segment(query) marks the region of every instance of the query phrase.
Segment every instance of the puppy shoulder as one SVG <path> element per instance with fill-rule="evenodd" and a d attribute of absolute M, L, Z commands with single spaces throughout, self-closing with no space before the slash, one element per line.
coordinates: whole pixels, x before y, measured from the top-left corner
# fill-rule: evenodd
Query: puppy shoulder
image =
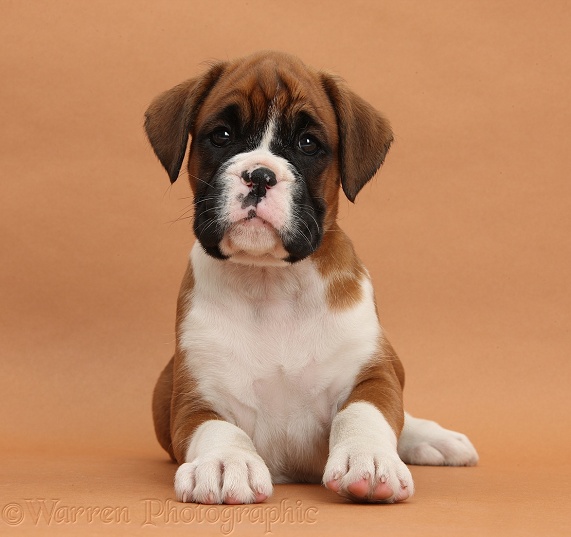
<path fill-rule="evenodd" d="M 368 272 L 356 253 L 352 243 L 348 236 L 336 224 L 325 232 L 322 244 L 318 250 L 312 257 L 321 276 L 325 280 L 327 288 L 327 301 L 330 308 L 334 311 L 341 311 L 352 308 L 364 299 L 364 293 L 363 280 L 370 280 Z"/>

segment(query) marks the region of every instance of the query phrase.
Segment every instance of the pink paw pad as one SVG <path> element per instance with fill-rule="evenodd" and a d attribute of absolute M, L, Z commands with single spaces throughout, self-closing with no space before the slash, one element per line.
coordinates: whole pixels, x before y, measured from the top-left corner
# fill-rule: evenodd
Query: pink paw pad
<path fill-rule="evenodd" d="M 340 488 L 339 481 L 337 480 L 331 480 L 326 483 L 326 487 L 330 490 L 334 492 L 339 492 Z"/>
<path fill-rule="evenodd" d="M 240 505 L 246 503 L 242 501 L 241 501 L 234 496 L 233 495 L 230 495 L 226 496 L 223 503 L 229 505 Z M 264 502 L 267 498 L 267 495 L 261 493 L 257 493 L 256 492 L 254 501 L 251 503 L 260 503 Z"/>
<path fill-rule="evenodd" d="M 352 483 L 347 486 L 347 491 L 354 496 L 358 498 L 362 498 L 364 499 L 368 497 L 369 493 L 369 483 L 368 479 L 362 479 Z"/>
<path fill-rule="evenodd" d="M 355 500 L 380 501 L 384 501 L 388 500 L 394 496 L 393 490 L 389 485 L 384 482 L 380 482 L 375 486 L 374 490 L 370 493 L 370 485 L 368 479 L 364 478 L 347 486 L 346 490 Z M 393 501 L 399 502 L 408 499 L 410 495 L 409 491 L 406 485 L 401 485 L 400 489 Z M 326 483 L 326 487 L 334 492 L 340 493 L 341 488 L 338 480 L 331 480 Z"/>
<path fill-rule="evenodd" d="M 386 500 L 392 497 L 394 493 L 393 492 L 392 488 L 385 483 L 380 482 L 375 487 L 370 499 L 378 501 L 382 500 Z"/>

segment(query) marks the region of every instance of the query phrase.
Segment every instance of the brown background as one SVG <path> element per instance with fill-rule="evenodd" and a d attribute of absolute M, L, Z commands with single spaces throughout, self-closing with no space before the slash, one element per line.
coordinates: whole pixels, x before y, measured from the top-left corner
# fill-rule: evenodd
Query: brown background
<path fill-rule="evenodd" d="M 189 188 L 183 179 L 171 188 L 142 131 L 142 115 L 153 96 L 204 69 L 204 60 L 233 58 L 265 47 L 293 52 L 312 65 L 342 75 L 350 85 L 391 119 L 397 138 L 379 178 L 362 192 L 355 206 L 342 202 L 342 223 L 374 277 L 383 323 L 407 370 L 406 406 L 413 413 L 467 433 L 479 450 L 482 463 L 473 469 L 412 468 L 418 491 L 412 501 L 400 506 L 354 506 L 317 486 L 279 486 L 268 507 L 285 498 L 318 508 L 316 524 L 280 523 L 273 533 L 337 534 L 344 530 L 402 535 L 562 535 L 571 530 L 570 414 L 571 172 L 569 142 L 571 131 L 570 7 L 568 2 L 477 1 L 313 2 L 66 1 L 28 2 L 0 0 L 0 229 L 2 260 L 0 267 L 1 436 L 0 533 L 14 521 L 17 536 L 36 530 L 29 508 L 19 523 L 14 503 L 27 510 L 25 499 L 58 499 L 67 506 L 128 506 L 130 524 L 76 523 L 43 525 L 47 532 L 123 533 L 142 523 L 145 498 L 171 499 L 173 470 L 153 437 L 149 402 L 154 381 L 173 350 L 175 300 L 192 239 L 188 217 Z M 217 524 L 175 524 L 163 523 L 176 531 L 221 534 Z M 243 523 L 232 534 L 264 535 L 262 526 Z"/>

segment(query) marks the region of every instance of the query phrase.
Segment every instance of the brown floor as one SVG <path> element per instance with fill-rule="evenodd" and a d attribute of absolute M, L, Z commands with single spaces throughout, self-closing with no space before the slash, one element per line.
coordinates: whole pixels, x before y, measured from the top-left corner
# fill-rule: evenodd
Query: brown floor
<path fill-rule="evenodd" d="M 169 528 L 170 534 L 198 535 L 367 535 L 381 532 L 387 535 L 440 537 L 445 536 L 536 535 L 563 536 L 571 533 L 571 480 L 568 466 L 552 465 L 483 464 L 474 468 L 445 468 L 411 467 L 418 493 L 407 503 L 392 505 L 368 505 L 352 504 L 317 485 L 278 485 L 269 501 L 257 506 L 203 506 L 174 502 L 171 486 L 175 465 L 160 457 L 110 454 L 85 456 L 13 456 L 1 462 L 3 512 L 0 527 L 14 527 L 13 535 L 64 533 L 72 535 L 111 535 L 132 534 L 134 529 Z"/>
<path fill-rule="evenodd" d="M 389 2 L 264 1 L 224 2 L 132 0 L 27 2 L 0 0 L 0 534 L 19 535 L 56 532 L 73 535 L 128 533 L 145 522 L 146 507 L 152 522 L 189 535 L 189 528 L 175 517 L 194 517 L 197 534 L 269 535 L 260 519 L 298 516 L 271 525 L 272 534 L 493 535 L 570 536 L 571 506 L 571 359 L 571 240 L 571 99 L 571 12 L 568 2 L 420 0 Z M 397 137 L 379 177 L 359 195 L 355 207 L 343 200 L 341 222 L 373 277 L 382 321 L 407 370 L 406 407 L 412 412 L 468 434 L 481 454 L 481 465 L 470 469 L 412 468 L 418 493 L 404 506 L 351 506 L 318 486 L 280 486 L 262 510 L 213 508 L 210 521 L 195 522 L 202 512 L 171 505 L 173 468 L 155 443 L 150 416 L 150 395 L 157 375 L 172 353 L 176 294 L 192 239 L 189 227 L 189 192 L 184 176 L 172 188 L 142 133 L 143 113 L 154 95 L 203 70 L 205 60 L 235 57 L 263 48 L 286 49 L 311 65 L 335 72 L 390 118 Z M 45 522 L 53 501 L 58 501 L 60 521 Z M 234 517 L 235 527 L 221 525 L 223 516 Z M 153 514 L 167 507 L 167 520 Z"/>

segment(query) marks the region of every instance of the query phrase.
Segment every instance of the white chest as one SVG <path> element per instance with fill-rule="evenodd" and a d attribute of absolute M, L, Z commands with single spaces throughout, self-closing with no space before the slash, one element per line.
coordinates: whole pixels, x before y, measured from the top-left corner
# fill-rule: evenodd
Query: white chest
<path fill-rule="evenodd" d="M 338 408 L 349 394 L 356 376 L 375 352 L 380 330 L 375 313 L 371 285 L 367 278 L 363 278 L 364 298 L 355 308 L 333 313 L 326 304 L 324 283 L 311 261 L 306 260 L 289 267 L 249 267 L 211 259 L 196 246 L 191 255 L 195 279 L 191 305 L 181 326 L 181 343 L 189 370 L 202 397 L 225 419 L 243 429 L 252 439 L 259 453 L 268 465 L 275 481 L 280 481 L 283 475 L 295 476 L 297 467 L 300 474 L 320 476 L 325 462 L 330 423 Z"/>

